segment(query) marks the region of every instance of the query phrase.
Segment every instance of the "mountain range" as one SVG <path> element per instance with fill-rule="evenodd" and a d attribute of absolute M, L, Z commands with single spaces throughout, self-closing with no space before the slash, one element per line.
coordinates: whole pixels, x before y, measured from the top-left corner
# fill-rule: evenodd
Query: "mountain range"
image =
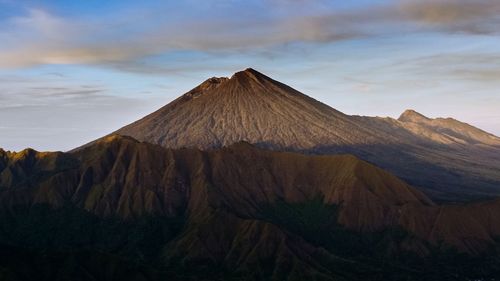
<path fill-rule="evenodd" d="M 346 115 L 252 69 L 247 69 L 227 78 L 211 78 L 161 109 L 107 136 L 68 152 L 39 152 L 29 149 L 18 152 L 0 150 L 0 222 L 0 280 L 346 280 L 498 280 L 500 273 L 500 199 L 495 198 L 500 192 L 500 138 L 453 119 L 431 119 L 409 109 L 397 119 Z"/>
<path fill-rule="evenodd" d="M 130 136 L 138 140 L 161 145 L 168 148 L 192 147 L 202 149 L 219 148 L 240 141 L 246 141 L 259 147 L 281 151 L 292 151 L 313 154 L 333 154 L 346 153 L 355 155 L 391 172 L 423 191 L 433 199 L 450 202 L 489 198 L 500 195 L 500 138 L 469 125 L 450 118 L 431 119 L 411 110 L 405 111 L 397 120 L 390 118 L 350 116 L 340 112 L 252 69 L 235 73 L 231 78 L 211 78 L 157 111 L 115 132 L 117 134 Z"/>

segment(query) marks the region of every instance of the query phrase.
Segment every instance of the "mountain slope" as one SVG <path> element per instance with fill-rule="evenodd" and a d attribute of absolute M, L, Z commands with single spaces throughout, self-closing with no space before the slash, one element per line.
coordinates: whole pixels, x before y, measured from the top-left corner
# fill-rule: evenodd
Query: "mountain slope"
<path fill-rule="evenodd" d="M 189 149 L 172 150 L 116 135 L 104 139 L 79 151 L 69 154 L 57 153 L 44 153 L 28 150 L 18 153 L 3 153 L 4 167 L 0 172 L 0 207 L 7 208 L 19 205 L 48 204 L 58 208 L 69 202 L 99 216 L 117 216 L 125 218 L 147 215 L 180 216 L 188 209 L 197 210 L 203 200 L 218 208 L 222 207 L 241 217 L 257 217 L 263 212 L 263 208 L 278 201 L 297 203 L 321 198 L 322 203 L 329 205 L 342 205 L 339 220 L 352 229 L 373 231 L 391 223 L 386 217 L 394 206 L 409 204 L 434 205 L 426 196 L 392 175 L 353 156 L 348 155 L 326 156 L 308 156 L 295 153 L 284 153 L 260 150 L 247 143 L 239 143 L 218 150 L 206 152 Z M 12 174 L 22 175 L 13 181 Z"/>
<path fill-rule="evenodd" d="M 412 131 L 415 135 L 419 135 L 428 137 L 435 142 L 440 142 L 444 144 L 450 144 L 454 143 L 459 144 L 475 144 L 487 146 L 500 146 L 500 139 L 497 137 L 484 131 L 467 124 L 451 118 L 440 118 L 432 119 L 412 110 L 406 110 L 398 119 L 398 121 L 402 122 L 408 130 Z M 431 137 L 436 136 L 436 139 Z"/>
<path fill-rule="evenodd" d="M 297 151 L 316 154 L 328 154 L 349 153 L 371 162 L 394 173 L 434 198 L 447 201 L 468 200 L 500 195 L 500 139 L 473 127 L 450 119 L 430 119 L 411 111 L 406 112 L 400 119 L 348 116 L 252 69 L 235 73 L 231 78 L 211 78 L 176 100 L 153 113 L 117 131 L 116 133 L 170 148 L 193 147 L 201 149 L 216 148 L 243 141 L 276 150 Z"/>
<path fill-rule="evenodd" d="M 320 143 L 354 144 L 362 137 L 367 144 L 376 141 L 374 133 L 358 127 L 355 132 L 362 135 L 353 135 L 352 127 L 357 126 L 345 115 L 251 69 L 234 74 L 232 78 L 211 78 L 165 107 L 150 115 L 115 132 L 124 135 L 129 135 L 139 140 L 160 144 L 169 148 L 192 147 L 203 149 L 225 146 L 241 141 L 245 141 L 284 148 L 309 149 Z"/>
<path fill-rule="evenodd" d="M 9 252 L 18 253 L 10 259 L 0 259 L 0 269 L 9 276 L 23 276 L 22 264 L 36 269 L 32 262 L 45 263 L 51 276 L 67 276 L 87 272 L 82 280 L 105 280 L 104 273 L 88 261 L 96 257 L 116 266 L 109 279 L 142 276 L 148 280 L 215 280 L 219 279 L 250 280 L 404 280 L 455 280 L 454 274 L 459 271 L 463 278 L 494 276 L 499 271 L 492 263 L 498 260 L 497 239 L 500 235 L 499 200 L 469 205 L 436 205 L 419 191 L 381 169 L 350 155 L 316 156 L 263 150 L 243 142 L 216 150 L 172 149 L 137 141 L 129 137 L 110 136 L 73 153 L 42 153 L 31 150 L 15 153 L 0 150 L 0 242 Z M 69 258 L 62 268 L 51 262 Z M 119 274 L 123 265 L 131 273 L 124 277 Z M 448 260 L 449 250 L 453 253 L 455 264 Z M 32 256 L 34 260 L 24 260 L 22 253 Z M 17 280 L 34 280 L 26 277 Z"/>

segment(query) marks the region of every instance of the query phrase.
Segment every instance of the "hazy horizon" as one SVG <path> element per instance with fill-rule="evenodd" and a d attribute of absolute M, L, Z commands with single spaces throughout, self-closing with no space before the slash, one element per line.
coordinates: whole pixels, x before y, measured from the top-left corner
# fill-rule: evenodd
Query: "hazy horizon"
<path fill-rule="evenodd" d="M 170 1 L 159 3 L 152 1 L 108 1 L 103 4 L 98 1 L 19 1 L 0 0 L 0 112 L 0 149 L 15 150 L 31 147 L 40 150 L 68 150 L 109 133 L 159 108 L 212 76 L 231 76 L 234 72 L 251 67 L 347 114 L 398 117 L 405 109 L 413 109 L 429 117 L 451 117 L 500 136 L 500 59 L 500 16 L 500 3 L 493 0 L 394 1 L 390 0 L 322 1 L 279 0 L 261 1 Z"/>

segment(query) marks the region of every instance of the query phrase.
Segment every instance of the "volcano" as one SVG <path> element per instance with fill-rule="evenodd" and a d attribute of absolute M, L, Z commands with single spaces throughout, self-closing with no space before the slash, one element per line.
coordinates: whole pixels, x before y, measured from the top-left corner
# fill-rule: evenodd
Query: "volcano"
<path fill-rule="evenodd" d="M 17 281 L 54 280 L 249 280 L 326 280 L 497 280 L 500 275 L 500 198 L 493 198 L 498 194 L 499 138 L 472 126 L 450 118 L 430 118 L 409 109 L 397 119 L 346 115 L 252 69 L 247 69 L 228 78 L 212 78 L 154 113 L 111 134 L 70 152 L 38 152 L 30 148 L 20 152 L 0 151 L 0 280 Z M 478 202 L 459 203 L 480 198 L 489 198 Z"/>
<path fill-rule="evenodd" d="M 128 135 L 140 140 L 162 145 L 169 148 L 192 147 L 203 149 L 225 146 L 241 141 L 259 144 L 279 149 L 307 150 L 323 144 L 355 145 L 361 143 L 367 144 L 376 142 L 377 134 L 365 126 L 361 127 L 347 116 L 303 94 L 252 69 L 235 73 L 231 78 L 211 78 L 171 103 L 152 114 L 136 122 L 117 131 L 117 134 Z"/>
<path fill-rule="evenodd" d="M 113 133 L 130 136 L 138 140 L 161 145 L 167 148 L 188 148 L 209 149 L 218 148 L 238 142 L 245 141 L 263 148 L 282 151 L 292 151 L 313 154 L 353 154 L 391 172 L 417 187 L 434 199 L 445 201 L 463 201 L 493 197 L 500 194 L 500 138 L 469 125 L 450 118 L 428 118 L 412 110 L 405 111 L 399 119 L 372 117 L 349 116 L 299 92 L 251 68 L 236 73 L 230 78 L 211 78 L 157 111 Z"/>

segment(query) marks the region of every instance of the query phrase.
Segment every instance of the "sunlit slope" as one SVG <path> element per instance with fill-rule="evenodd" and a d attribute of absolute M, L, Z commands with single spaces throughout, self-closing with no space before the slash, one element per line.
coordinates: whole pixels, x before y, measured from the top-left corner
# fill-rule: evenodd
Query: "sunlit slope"
<path fill-rule="evenodd" d="M 342 113 L 252 69 L 235 73 L 231 78 L 212 78 L 155 112 L 117 131 L 118 134 L 131 136 L 139 140 L 161 145 L 168 148 L 189 147 L 203 149 L 216 148 L 243 141 L 274 150 L 295 151 L 317 154 L 353 154 L 392 172 L 425 192 L 433 198 L 448 201 L 464 201 L 500 195 L 500 138 L 453 119 L 430 119 L 413 111 L 407 111 L 399 119 L 350 116 Z"/>

